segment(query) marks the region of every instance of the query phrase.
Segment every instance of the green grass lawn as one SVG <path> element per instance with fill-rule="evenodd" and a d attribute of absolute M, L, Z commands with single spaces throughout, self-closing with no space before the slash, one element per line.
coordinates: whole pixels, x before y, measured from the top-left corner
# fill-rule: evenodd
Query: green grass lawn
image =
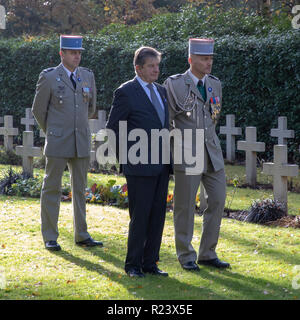
<path fill-rule="evenodd" d="M 202 266 L 199 273 L 186 272 L 180 267 L 175 254 L 173 221 L 172 212 L 168 212 L 162 242 L 159 267 L 170 274 L 168 278 L 149 276 L 143 279 L 131 279 L 123 272 L 129 219 L 128 211 L 113 207 L 87 204 L 87 220 L 90 234 L 96 239 L 104 242 L 104 248 L 82 248 L 74 245 L 73 232 L 72 203 L 62 202 L 59 223 L 59 241 L 63 251 L 52 253 L 44 249 L 40 228 L 39 199 L 23 198 L 0 196 L 0 288 L 2 278 L 2 289 L 0 289 L 0 299 L 57 300 L 89 299 L 102 300 L 120 299 L 125 300 L 196 300 L 243 299 L 300 300 L 299 278 L 300 258 L 300 229 L 261 226 L 225 218 L 223 219 L 217 251 L 220 258 L 231 263 L 231 269 L 219 270 Z M 231 204 L 231 209 L 245 209 L 255 199 L 271 194 L 273 190 L 255 190 L 238 188 Z M 196 215 L 193 245 L 198 248 L 201 236 L 202 218 Z M 289 193 L 289 208 L 292 213 L 299 213 L 299 194 Z M 89 174 L 89 183 L 99 182 L 113 177 L 96 174 Z M 228 186 L 227 201 L 232 196 L 234 189 Z M 115 177 L 120 184 L 126 181 L 121 177 Z M 171 181 L 170 190 L 175 185 Z"/>

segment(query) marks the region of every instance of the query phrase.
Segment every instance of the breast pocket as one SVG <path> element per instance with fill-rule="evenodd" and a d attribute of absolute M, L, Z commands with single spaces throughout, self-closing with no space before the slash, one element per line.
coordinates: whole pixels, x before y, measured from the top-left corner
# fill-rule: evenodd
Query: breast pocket
<path fill-rule="evenodd" d="M 66 103 L 69 95 L 66 87 L 64 86 L 59 86 L 54 88 L 52 98 L 52 102 L 55 106 L 59 107 L 63 107 Z"/>
<path fill-rule="evenodd" d="M 47 131 L 47 137 L 58 137 L 62 136 L 62 128 L 49 128 Z"/>

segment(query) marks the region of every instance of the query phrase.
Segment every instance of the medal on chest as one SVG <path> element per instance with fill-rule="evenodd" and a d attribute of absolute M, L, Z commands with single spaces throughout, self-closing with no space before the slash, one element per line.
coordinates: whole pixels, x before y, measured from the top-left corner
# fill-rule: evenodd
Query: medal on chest
<path fill-rule="evenodd" d="M 82 93 L 84 102 L 86 103 L 88 102 L 92 92 L 92 88 L 89 87 L 87 82 L 83 82 Z"/>
<path fill-rule="evenodd" d="M 216 123 L 217 120 L 220 112 L 221 110 L 220 98 L 217 96 L 214 96 L 209 99 L 210 104 L 210 109 L 211 117 L 214 123 Z"/>

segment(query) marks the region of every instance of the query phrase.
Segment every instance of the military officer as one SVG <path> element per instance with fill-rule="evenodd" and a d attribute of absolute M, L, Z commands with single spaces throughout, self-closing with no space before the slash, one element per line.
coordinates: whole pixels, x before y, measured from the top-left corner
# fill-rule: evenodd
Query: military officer
<path fill-rule="evenodd" d="M 191 67 L 185 73 L 171 76 L 164 83 L 168 96 L 170 120 L 170 129 L 175 128 L 180 129 L 183 133 L 185 129 L 191 129 L 195 138 L 195 129 L 204 129 L 204 140 L 203 171 L 190 173 L 187 169 L 190 165 L 183 161 L 181 164 L 174 164 L 175 183 L 174 198 L 174 216 L 175 238 L 177 257 L 184 270 L 200 271 L 198 264 L 210 265 L 219 268 L 229 268 L 229 263 L 219 260 L 215 251 L 218 240 L 221 221 L 225 203 L 226 191 L 226 184 L 223 158 L 219 140 L 214 130 L 220 114 L 222 98 L 222 90 L 220 80 L 210 74 L 212 70 L 214 39 L 189 39 L 189 54 L 188 61 Z M 198 255 L 192 245 L 194 227 L 195 197 L 201 181 L 207 194 L 207 206 L 203 215 L 203 230 Z M 196 147 L 194 139 L 192 145 L 193 153 Z M 183 145 L 183 149 L 189 149 Z"/>
<path fill-rule="evenodd" d="M 61 35 L 60 40 L 60 49 L 61 63 L 56 67 L 43 70 L 39 76 L 32 108 L 33 115 L 46 135 L 44 151 L 46 158 L 45 174 L 41 194 L 41 230 L 46 249 L 56 251 L 62 249 L 57 242 L 58 234 L 58 220 L 61 196 L 61 180 L 66 164 L 69 168 L 71 181 L 74 222 L 74 234 L 76 244 L 83 246 L 103 246 L 102 242 L 93 240 L 87 230 L 85 192 L 89 162 L 91 137 L 89 128 L 88 119 L 95 113 L 96 105 L 96 90 L 93 72 L 87 68 L 79 67 L 82 50 L 82 36 Z"/>

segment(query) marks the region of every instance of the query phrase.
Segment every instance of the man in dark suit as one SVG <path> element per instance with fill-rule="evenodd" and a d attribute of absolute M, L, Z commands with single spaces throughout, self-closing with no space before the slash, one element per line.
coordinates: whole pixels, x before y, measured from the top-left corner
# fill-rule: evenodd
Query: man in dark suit
<path fill-rule="evenodd" d="M 120 167 L 126 178 L 128 188 L 129 208 L 130 221 L 125 266 L 126 273 L 132 277 L 144 277 L 146 272 L 155 275 L 169 276 L 166 272 L 161 271 L 157 265 L 162 237 L 165 218 L 169 176 L 172 169 L 170 163 L 164 164 L 162 160 L 162 143 L 159 144 L 159 161 L 151 164 L 151 152 L 155 152 L 151 146 L 151 130 L 168 129 L 168 108 L 165 89 L 154 81 L 158 80 L 161 55 L 157 50 L 149 47 L 140 47 L 135 53 L 133 62 L 136 74 L 135 78 L 121 85 L 115 92 L 112 107 L 106 127 L 114 131 L 119 142 L 119 121 L 126 121 L 128 135 L 135 129 L 142 129 L 148 139 L 143 142 L 143 147 L 136 151 L 136 156 L 143 160 L 137 162 L 132 159 L 129 149 L 134 145 L 134 141 L 128 141 L 126 150 L 126 161 L 120 161 L 121 154 L 118 145 L 116 152 Z"/>

